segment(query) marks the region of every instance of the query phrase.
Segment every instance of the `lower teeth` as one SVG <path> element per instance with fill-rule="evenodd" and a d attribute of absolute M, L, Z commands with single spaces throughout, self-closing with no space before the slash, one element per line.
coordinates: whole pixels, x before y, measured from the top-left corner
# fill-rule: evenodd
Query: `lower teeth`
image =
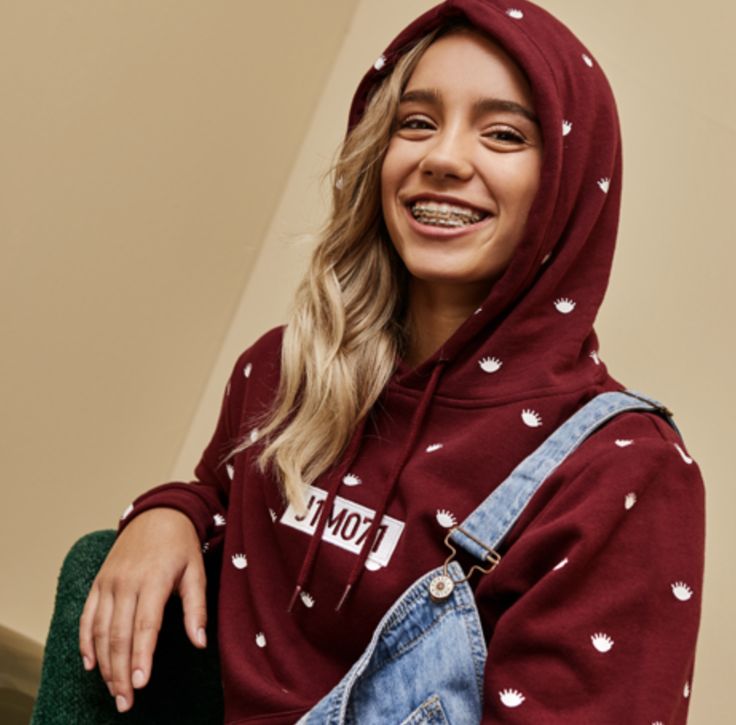
<path fill-rule="evenodd" d="M 424 224 L 427 225 L 445 227 L 459 227 L 466 226 L 470 224 L 469 222 L 462 222 L 450 220 L 420 221 Z"/>

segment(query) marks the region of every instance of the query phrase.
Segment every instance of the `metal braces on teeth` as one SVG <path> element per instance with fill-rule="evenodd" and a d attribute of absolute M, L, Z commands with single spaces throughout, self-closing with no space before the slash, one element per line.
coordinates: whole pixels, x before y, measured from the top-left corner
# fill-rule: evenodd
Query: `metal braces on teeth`
<path fill-rule="evenodd" d="M 482 214 L 468 210 L 462 211 L 455 209 L 439 209 L 435 207 L 431 209 L 420 207 L 416 205 L 411 208 L 411 213 L 416 220 L 422 223 L 450 226 L 463 226 L 476 223 L 484 218 Z"/>

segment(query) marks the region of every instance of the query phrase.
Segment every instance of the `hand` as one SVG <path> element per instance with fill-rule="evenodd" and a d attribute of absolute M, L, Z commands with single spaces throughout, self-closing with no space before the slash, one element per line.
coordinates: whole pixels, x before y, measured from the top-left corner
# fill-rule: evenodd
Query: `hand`
<path fill-rule="evenodd" d="M 206 646 L 205 630 L 207 621 L 205 592 L 206 578 L 200 544 L 194 525 L 185 514 L 170 508 L 155 508 L 144 512 L 131 521 L 117 539 L 93 582 L 80 619 L 79 644 L 85 668 L 90 671 L 97 663 L 120 712 L 128 711 L 133 703 L 133 689 L 145 686 L 150 676 L 152 658 L 166 603 L 175 589 L 182 599 L 185 629 L 190 640 L 198 649 Z"/>

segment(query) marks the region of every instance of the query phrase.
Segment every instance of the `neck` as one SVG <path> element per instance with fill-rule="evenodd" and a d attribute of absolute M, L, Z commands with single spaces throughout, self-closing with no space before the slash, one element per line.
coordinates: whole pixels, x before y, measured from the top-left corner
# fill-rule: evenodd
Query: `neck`
<path fill-rule="evenodd" d="M 488 295 L 489 287 L 487 281 L 474 284 L 430 284 L 412 277 L 409 284 L 409 311 L 408 316 L 409 334 L 408 349 L 405 358 L 406 364 L 413 368 L 431 356 L 458 328 L 477 308 Z"/>

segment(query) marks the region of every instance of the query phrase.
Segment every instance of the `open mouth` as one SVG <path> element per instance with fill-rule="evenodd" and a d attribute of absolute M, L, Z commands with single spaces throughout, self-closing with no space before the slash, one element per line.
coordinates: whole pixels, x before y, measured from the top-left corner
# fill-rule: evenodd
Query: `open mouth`
<path fill-rule="evenodd" d="M 447 228 L 454 228 L 468 226 L 478 223 L 490 215 L 486 212 L 460 205 L 421 199 L 409 203 L 407 206 L 414 219 L 423 224 Z"/>

